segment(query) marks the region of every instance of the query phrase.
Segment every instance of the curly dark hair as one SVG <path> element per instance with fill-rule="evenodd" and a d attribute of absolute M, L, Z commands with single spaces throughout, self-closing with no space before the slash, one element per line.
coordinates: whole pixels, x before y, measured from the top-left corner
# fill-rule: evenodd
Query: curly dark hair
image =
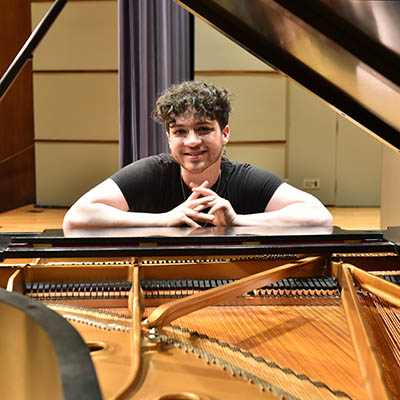
<path fill-rule="evenodd" d="M 222 130 L 228 124 L 229 116 L 231 109 L 231 95 L 227 89 L 219 88 L 212 84 L 201 81 L 187 81 L 182 83 L 173 85 L 164 91 L 158 99 L 152 115 L 156 122 L 165 124 L 168 131 L 170 125 L 179 115 L 189 115 L 194 112 L 194 118 L 201 118 L 205 116 L 213 120 L 217 121 Z"/>

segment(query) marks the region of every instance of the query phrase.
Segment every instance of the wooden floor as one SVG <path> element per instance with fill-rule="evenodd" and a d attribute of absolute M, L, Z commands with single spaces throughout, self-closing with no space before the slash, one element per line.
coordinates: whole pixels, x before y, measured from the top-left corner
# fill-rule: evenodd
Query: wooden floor
<path fill-rule="evenodd" d="M 17 209 L 0 213 L 0 232 L 41 232 L 45 229 L 61 229 L 63 219 L 67 209 L 53 208 L 42 208 L 28 205 Z M 346 207 L 331 207 L 329 209 L 333 216 L 334 220 L 334 225 L 338 226 L 344 229 L 361 230 L 371 230 L 380 229 L 380 209 L 377 207 L 364 207 L 360 208 Z"/>
<path fill-rule="evenodd" d="M 380 207 L 328 207 L 329 211 L 332 213 L 334 225 L 340 227 L 344 229 L 357 230 L 377 230 L 381 229 L 380 224 Z"/>
<path fill-rule="evenodd" d="M 55 208 L 44 208 L 36 207 L 33 205 L 27 205 L 16 209 L 0 213 L 0 232 L 41 232 L 45 229 L 61 229 L 64 216 L 66 215 L 67 209 Z"/>

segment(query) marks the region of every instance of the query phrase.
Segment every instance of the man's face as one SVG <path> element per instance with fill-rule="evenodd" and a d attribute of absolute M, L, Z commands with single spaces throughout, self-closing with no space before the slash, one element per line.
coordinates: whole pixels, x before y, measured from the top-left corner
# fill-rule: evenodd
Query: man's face
<path fill-rule="evenodd" d="M 221 158 L 223 146 L 228 143 L 229 137 L 229 128 L 228 124 L 221 132 L 218 122 L 204 117 L 197 120 L 192 114 L 178 116 L 175 121 L 169 125 L 169 132 L 167 133 L 172 156 L 184 169 L 193 174 L 199 174 L 204 172 L 211 166 L 218 164 L 218 169 Z"/>

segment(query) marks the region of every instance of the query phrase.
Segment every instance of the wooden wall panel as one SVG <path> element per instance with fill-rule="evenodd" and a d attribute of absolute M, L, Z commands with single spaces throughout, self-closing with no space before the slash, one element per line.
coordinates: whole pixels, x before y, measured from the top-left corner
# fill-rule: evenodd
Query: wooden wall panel
<path fill-rule="evenodd" d="M 275 168 L 284 174 L 277 172 L 291 184 L 314 195 L 327 205 L 363 206 L 368 205 L 379 205 L 379 181 L 380 147 L 379 143 L 372 143 L 358 127 L 342 122 L 335 110 L 307 91 L 263 63 L 207 24 L 195 18 L 195 60 L 196 78 L 212 82 L 230 89 L 235 95 L 231 123 L 231 137 L 228 155 L 258 165 L 263 164 L 267 168 Z M 320 189 L 304 189 L 305 178 L 320 179 Z M 272 149 L 276 150 L 280 149 L 279 156 L 269 160 Z M 372 171 L 371 176 L 367 174 L 363 176 L 363 171 Z M 257 142 L 253 149 L 248 142 Z M 265 149 L 264 160 L 260 155 Z M 368 175 L 369 181 L 364 177 Z"/>
<path fill-rule="evenodd" d="M 248 163 L 258 167 L 263 168 L 272 172 L 283 178 L 285 177 L 285 167 L 286 145 L 285 143 L 279 144 L 257 143 L 229 143 L 227 147 L 227 155 L 229 159 Z"/>
<path fill-rule="evenodd" d="M 32 65 L 29 61 L 4 97 L 0 104 L 0 212 L 26 204 L 34 201 L 35 197 L 34 153 L 32 76 Z M 2 76 L 30 34 L 30 3 L 25 0 L 1 0 L 0 6 L 0 75 Z"/>
<path fill-rule="evenodd" d="M 35 53 L 33 65 L 34 70 L 118 70 L 118 48 L 117 1 L 79 1 L 67 3 L 51 29 L 43 40 Z M 32 26 L 35 27 L 54 2 L 32 3 Z"/>
<path fill-rule="evenodd" d="M 228 158 L 241 162 L 246 162 L 271 171 L 285 179 L 286 173 L 286 134 L 287 130 L 286 117 L 287 80 L 264 63 L 204 22 L 195 17 L 195 79 L 214 83 L 218 86 L 225 87 L 233 93 L 233 108 L 229 123 L 231 130 L 230 140 L 227 149 Z"/>
<path fill-rule="evenodd" d="M 290 184 L 304 191 L 303 187 L 304 179 L 309 178 L 316 178 L 320 180 L 320 189 L 307 190 L 327 205 L 335 205 L 335 181 L 337 117 L 335 112 L 313 94 L 306 91 L 296 84 L 291 82 L 289 86 L 289 117 L 288 140 L 288 176 Z"/>
<path fill-rule="evenodd" d="M 286 141 L 286 78 L 276 74 L 232 74 L 226 75 L 222 73 L 208 74 L 196 73 L 196 79 L 212 82 L 218 86 L 225 87 L 233 93 L 233 108 L 230 119 L 231 136 L 230 142 L 247 141 Z"/>
<path fill-rule="evenodd" d="M 336 175 L 336 206 L 351 206 L 355 204 L 359 206 L 380 206 L 380 201 L 381 172 L 382 160 L 382 146 L 384 145 L 362 130 L 353 123 L 338 114 L 337 158 Z"/>
<path fill-rule="evenodd" d="M 381 196 L 381 228 L 384 229 L 391 226 L 400 226 L 400 209 L 399 205 L 400 191 L 400 154 L 387 146 L 382 146 L 382 167 Z"/>
<path fill-rule="evenodd" d="M 195 71 L 223 70 L 238 71 L 236 70 L 251 71 L 270 71 L 273 69 L 239 46 L 231 40 L 221 33 L 217 31 L 212 27 L 198 18 L 195 18 L 195 49 L 196 53 L 195 62 Z"/>
<path fill-rule="evenodd" d="M 106 1 L 69 1 L 35 54 L 34 63 L 34 101 L 35 119 L 37 203 L 41 205 L 58 206 L 70 206 L 81 195 L 114 172 L 118 167 L 118 49 L 117 0 Z M 36 2 L 32 3 L 32 25 L 36 26 L 39 20 L 50 7 L 52 2 Z"/>
<path fill-rule="evenodd" d="M 118 141 L 118 72 L 105 73 L 101 72 L 91 73 L 50 73 L 34 73 L 35 127 L 35 139 L 70 140 L 113 140 Z"/>
<path fill-rule="evenodd" d="M 36 148 L 37 200 L 37 205 L 70 206 L 81 196 L 93 187 L 107 178 L 119 169 L 119 152 L 118 143 L 51 143 L 37 142 Z"/>

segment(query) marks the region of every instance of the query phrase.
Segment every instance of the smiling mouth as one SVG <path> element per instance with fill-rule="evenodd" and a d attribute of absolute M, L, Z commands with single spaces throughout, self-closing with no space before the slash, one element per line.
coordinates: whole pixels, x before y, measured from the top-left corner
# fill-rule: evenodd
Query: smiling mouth
<path fill-rule="evenodd" d="M 188 152 L 184 153 L 185 156 L 194 157 L 200 156 L 206 152 L 206 150 L 201 150 L 203 151 Z"/>

